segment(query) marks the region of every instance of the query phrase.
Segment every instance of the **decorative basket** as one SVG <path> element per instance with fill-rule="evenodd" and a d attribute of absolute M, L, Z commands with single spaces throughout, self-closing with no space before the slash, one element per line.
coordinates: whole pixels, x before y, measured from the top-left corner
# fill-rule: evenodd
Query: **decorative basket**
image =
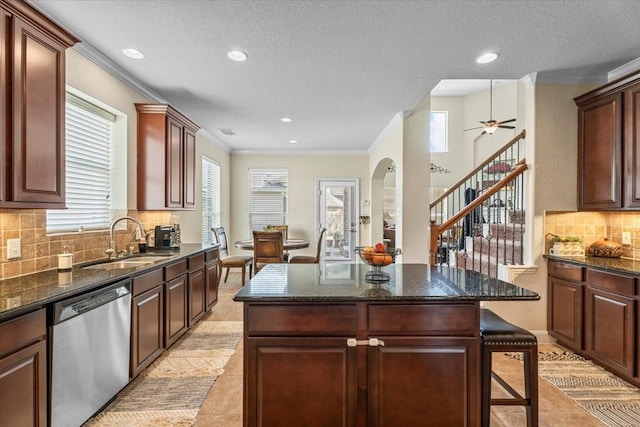
<path fill-rule="evenodd" d="M 373 267 L 373 269 L 365 274 L 365 281 L 373 283 L 377 283 L 389 281 L 390 277 L 388 273 L 382 271 L 382 267 L 383 267 L 395 262 L 396 256 L 402 254 L 401 248 L 388 248 L 383 252 L 375 252 L 372 247 L 356 247 L 354 250 L 360 257 L 363 262 Z"/>

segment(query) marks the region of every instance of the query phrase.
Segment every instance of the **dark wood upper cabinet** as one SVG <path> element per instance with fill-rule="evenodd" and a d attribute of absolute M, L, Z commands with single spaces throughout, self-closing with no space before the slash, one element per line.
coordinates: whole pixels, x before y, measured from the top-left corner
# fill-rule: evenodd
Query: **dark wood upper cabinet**
<path fill-rule="evenodd" d="M 640 73 L 621 78 L 574 99 L 578 107 L 578 209 L 583 211 L 604 210 L 640 209 L 640 156 L 638 144 L 638 125 L 640 118 L 638 107 L 640 100 Z"/>
<path fill-rule="evenodd" d="M 0 181 L 0 208 L 60 208 L 65 206 L 65 50 L 79 41 L 74 36 L 57 26 L 53 22 L 24 2 L 0 0 L 0 107 L 0 142 L 1 152 Z"/>
<path fill-rule="evenodd" d="M 138 193 L 138 210 L 190 210 L 195 208 L 195 135 L 200 128 L 185 116 L 167 104 L 136 104 L 138 129 L 137 145 L 138 155 L 137 193 Z"/>

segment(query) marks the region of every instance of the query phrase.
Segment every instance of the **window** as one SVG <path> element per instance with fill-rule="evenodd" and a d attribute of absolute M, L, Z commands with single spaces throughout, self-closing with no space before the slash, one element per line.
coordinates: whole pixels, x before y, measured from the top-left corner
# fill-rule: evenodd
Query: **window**
<path fill-rule="evenodd" d="M 107 229 L 112 219 L 112 186 L 113 138 L 116 115 L 109 112 L 70 93 L 67 93 L 66 108 L 66 139 L 65 143 L 66 155 L 66 210 L 47 210 L 47 232 L 69 232 L 83 230 Z"/>
<path fill-rule="evenodd" d="M 266 225 L 282 225 L 286 224 L 287 210 L 288 171 L 284 169 L 250 169 L 250 227 L 251 231 L 262 231 Z"/>
<path fill-rule="evenodd" d="M 444 153 L 448 151 L 448 134 L 447 132 L 448 112 L 444 111 L 432 111 L 430 115 L 430 152 L 440 152 Z"/>
<path fill-rule="evenodd" d="M 214 235 L 211 229 L 220 226 L 220 168 L 218 164 L 204 156 L 202 159 L 202 240 L 203 244 L 213 244 L 215 241 Z"/>

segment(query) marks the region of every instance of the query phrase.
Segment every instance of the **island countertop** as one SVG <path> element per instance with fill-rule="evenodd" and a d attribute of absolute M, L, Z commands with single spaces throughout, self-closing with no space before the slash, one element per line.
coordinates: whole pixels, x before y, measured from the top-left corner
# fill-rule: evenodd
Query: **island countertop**
<path fill-rule="evenodd" d="M 424 264 L 393 264 L 381 269 L 390 276 L 388 282 L 372 283 L 364 276 L 373 269 L 366 264 L 328 263 L 326 264 L 268 264 L 245 286 L 234 296 L 234 300 L 246 302 L 324 302 L 355 301 L 407 301 L 470 300 L 474 301 L 491 300 L 537 300 L 541 298 L 537 293 L 475 271 Z"/>

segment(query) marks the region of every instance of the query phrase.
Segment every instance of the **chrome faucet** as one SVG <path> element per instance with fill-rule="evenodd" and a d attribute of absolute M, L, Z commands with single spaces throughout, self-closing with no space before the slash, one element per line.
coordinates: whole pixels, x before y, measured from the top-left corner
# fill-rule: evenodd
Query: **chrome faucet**
<path fill-rule="evenodd" d="M 136 236 L 138 239 L 144 235 L 144 229 L 141 223 L 135 218 L 128 216 L 123 216 L 115 219 L 110 225 L 110 231 L 109 248 L 105 252 L 108 256 L 109 260 L 111 260 L 116 251 L 115 250 L 114 230 L 117 223 L 123 220 L 130 220 L 137 224 L 136 232 Z M 140 237 L 137 236 L 140 235 Z"/>

